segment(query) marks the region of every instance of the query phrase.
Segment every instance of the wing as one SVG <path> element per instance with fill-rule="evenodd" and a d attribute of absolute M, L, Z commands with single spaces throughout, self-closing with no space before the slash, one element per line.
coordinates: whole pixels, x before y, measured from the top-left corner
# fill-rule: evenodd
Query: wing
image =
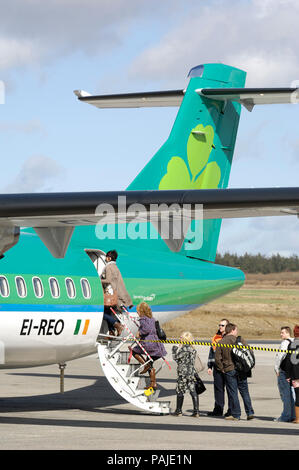
<path fill-rule="evenodd" d="M 75 226 L 117 223 L 143 222 L 150 221 L 157 227 L 162 220 L 173 218 L 179 223 L 189 223 L 193 219 L 216 219 L 229 218 L 299 215 L 299 188 L 290 188 L 229 189 L 142 191 L 64 193 L 22 194 L 0 195 L 0 249 L 2 253 L 12 246 L 3 235 L 10 227 L 16 238 L 20 227 L 33 227 L 48 248 L 55 257 L 64 257 Z M 177 244 L 168 243 L 168 247 L 177 252 Z"/>

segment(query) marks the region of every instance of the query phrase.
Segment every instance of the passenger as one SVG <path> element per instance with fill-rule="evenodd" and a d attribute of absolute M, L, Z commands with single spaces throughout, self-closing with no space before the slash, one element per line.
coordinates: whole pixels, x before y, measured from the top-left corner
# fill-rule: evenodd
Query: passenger
<path fill-rule="evenodd" d="M 213 411 L 208 412 L 208 416 L 222 416 L 224 408 L 225 400 L 225 380 L 224 373 L 219 370 L 215 366 L 215 351 L 218 347 L 215 345 L 210 347 L 208 359 L 208 374 L 211 375 L 213 374 L 214 384 L 214 398 L 215 402 Z M 219 323 L 217 332 L 212 339 L 212 343 L 217 343 L 221 340 L 225 333 L 225 327 L 230 322 L 226 319 L 222 319 Z M 230 408 L 228 403 L 228 409 L 224 416 L 230 416 L 231 414 Z"/>
<path fill-rule="evenodd" d="M 284 365 L 286 361 L 286 357 L 288 353 L 278 352 L 275 357 L 275 364 L 274 368 L 277 376 L 277 383 L 280 395 L 283 405 L 283 409 L 280 417 L 274 419 L 274 421 L 283 422 L 292 422 L 295 418 L 295 405 L 294 401 L 293 392 L 290 382 L 286 379 L 286 372 L 284 369 Z M 290 343 L 295 339 L 291 337 L 291 331 L 290 327 L 286 326 L 281 328 L 280 334 L 282 341 L 280 345 L 280 350 L 284 350 L 287 351 Z"/>
<path fill-rule="evenodd" d="M 149 359 L 145 354 L 143 349 L 138 345 L 131 349 L 132 353 L 136 360 L 142 364 L 147 363 L 141 373 L 143 374 L 149 371 L 150 381 L 150 385 L 146 389 L 151 388 L 156 389 L 157 387 L 155 370 L 153 367 L 153 362 L 167 355 L 167 353 L 163 344 L 159 342 L 159 339 L 157 335 L 155 323 L 155 318 L 153 317 L 151 308 L 147 303 L 143 302 L 137 306 L 137 312 L 139 316 L 139 322 L 140 324 L 137 338 L 140 338 L 140 343 L 152 359 L 148 363 Z"/>
<path fill-rule="evenodd" d="M 124 326 L 120 323 L 116 317 L 112 312 L 109 306 L 104 306 L 104 312 L 103 319 L 107 322 L 110 336 L 115 336 L 115 328 L 117 332 L 117 336 L 120 336 L 124 328 Z"/>
<path fill-rule="evenodd" d="M 294 389 L 295 393 L 295 413 L 296 417 L 295 418 L 294 423 L 299 424 L 299 348 L 298 350 L 299 344 L 299 325 L 294 326 L 294 340 L 289 346 L 289 352 L 286 357 L 285 367 L 286 375 L 287 380 L 289 380 Z"/>
<path fill-rule="evenodd" d="M 177 396 L 176 409 L 173 416 L 182 416 L 182 407 L 184 399 L 184 394 L 189 390 L 193 404 L 193 410 L 192 417 L 199 417 L 199 400 L 195 388 L 195 379 L 194 375 L 200 371 L 196 369 L 196 362 L 197 352 L 193 345 L 187 344 L 182 344 L 179 346 L 173 346 L 172 350 L 173 358 L 177 363 L 177 379 L 176 394 Z M 189 332 L 185 332 L 180 336 L 180 340 L 190 342 L 194 341 L 192 334 Z"/>
<path fill-rule="evenodd" d="M 231 415 L 224 418 L 227 419 L 239 420 L 241 415 L 241 411 L 240 406 L 238 395 L 238 389 L 237 374 L 234 365 L 231 353 L 231 348 L 229 348 L 220 346 L 215 349 L 215 365 L 219 371 L 223 373 L 224 379 L 228 394 L 229 401 L 231 409 Z M 225 328 L 225 333 L 222 338 L 219 342 L 219 344 L 227 344 L 231 345 L 235 343 L 237 334 L 236 333 L 236 325 L 228 323 Z"/>
<path fill-rule="evenodd" d="M 116 264 L 116 262 L 118 255 L 115 250 L 107 251 L 106 258 L 106 264 L 101 276 L 101 280 L 104 292 L 104 320 L 107 321 L 110 335 L 114 335 L 114 330 L 116 327 L 118 336 L 120 335 L 124 327 L 113 314 L 112 309 L 117 312 L 122 306 L 131 307 L 132 305 L 132 301 L 130 296 L 126 289 L 121 273 Z"/>
<path fill-rule="evenodd" d="M 231 352 L 233 351 L 231 347 L 221 347 L 217 348 L 215 354 L 215 366 L 224 373 L 225 383 L 227 389 L 231 412 L 231 416 L 225 416 L 225 419 L 235 420 L 239 420 L 241 415 L 241 411 L 238 393 L 239 390 L 243 400 L 245 409 L 247 416 L 247 420 L 254 419 L 254 414 L 248 389 L 247 376 L 241 374 L 236 371 Z M 238 334 L 237 326 L 228 322 L 225 328 L 225 334 L 218 344 L 230 345 L 235 344 Z M 241 338 L 242 344 L 246 346 L 248 344 Z"/>

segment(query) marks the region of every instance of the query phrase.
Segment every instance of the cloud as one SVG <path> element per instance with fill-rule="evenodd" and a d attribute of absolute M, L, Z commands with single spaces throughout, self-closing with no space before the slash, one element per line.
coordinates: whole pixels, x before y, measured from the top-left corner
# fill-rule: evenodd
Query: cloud
<path fill-rule="evenodd" d="M 25 39 L 16 39 L 12 37 L 0 37 L 0 68 L 3 72 L 3 70 L 21 66 L 26 65 L 29 63 L 33 63 L 39 59 L 42 54 L 42 50 L 36 41 Z M 0 22 L 1 25 L 1 19 Z"/>
<path fill-rule="evenodd" d="M 12 182 L 3 188 L 3 193 L 23 193 L 43 191 L 47 192 L 51 190 L 50 182 L 61 177 L 65 174 L 64 170 L 54 159 L 44 156 L 32 156 L 25 161 L 20 171 Z"/>
<path fill-rule="evenodd" d="M 88 55 L 108 53 L 115 47 L 120 45 L 142 24 L 146 24 L 151 19 L 155 20 L 166 15 L 172 16 L 172 12 L 179 4 L 179 0 L 173 0 L 171 11 L 168 7 L 172 3 L 158 0 L 151 0 L 151 2 L 140 2 L 140 0 L 83 0 L 53 0 L 46 2 L 42 0 L 12 0 L 1 6 L 0 25 L 0 66 L 2 71 L 9 68 L 46 63 L 76 52 L 82 52 Z"/>
<path fill-rule="evenodd" d="M 5 121 L 0 122 L 0 132 L 13 132 L 29 134 L 36 133 L 40 133 L 44 135 L 48 134 L 47 133 L 45 129 L 42 125 L 40 121 L 37 119 L 33 119 L 25 122 L 19 122 L 11 121 L 13 122 Z"/>
<path fill-rule="evenodd" d="M 276 217 L 270 217 L 243 219 L 223 219 L 219 240 L 218 251 L 223 254 L 224 252 L 236 253 L 240 255 L 247 251 L 248 253 L 255 254 L 261 253 L 269 257 L 274 253 L 279 253 L 283 256 L 290 256 L 295 253 L 298 253 L 298 243 L 299 221 L 297 216 L 280 216 Z"/>
<path fill-rule="evenodd" d="M 299 15 L 299 3 L 295 0 L 270 0 L 264 1 L 256 0 L 246 1 L 234 0 L 230 1 L 222 0 L 213 0 L 209 2 L 201 2 L 184 21 L 166 35 L 155 45 L 148 48 L 134 60 L 129 72 L 133 76 L 139 76 L 145 79 L 160 79 L 166 77 L 173 77 L 173 82 L 177 84 L 176 77 L 187 73 L 189 68 L 199 63 L 222 62 L 248 71 L 247 86 L 270 86 L 274 85 L 289 86 L 292 80 L 297 79 L 299 55 L 299 38 L 297 32 L 297 19 Z"/>

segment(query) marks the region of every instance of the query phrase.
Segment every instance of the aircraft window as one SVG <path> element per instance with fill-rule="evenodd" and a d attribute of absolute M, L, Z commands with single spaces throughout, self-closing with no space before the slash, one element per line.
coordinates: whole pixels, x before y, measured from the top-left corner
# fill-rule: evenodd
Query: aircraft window
<path fill-rule="evenodd" d="M 82 279 L 81 280 L 81 285 L 82 291 L 84 298 L 89 299 L 91 298 L 91 288 L 88 280 L 84 278 Z"/>
<path fill-rule="evenodd" d="M 56 278 L 51 277 L 49 280 L 49 282 L 51 293 L 53 298 L 59 298 L 60 294 L 60 291 L 59 284 Z"/>
<path fill-rule="evenodd" d="M 7 280 L 4 276 L 0 276 L 0 293 L 2 297 L 8 297 L 10 292 L 9 291 L 9 285 Z"/>
<path fill-rule="evenodd" d="M 33 284 L 34 290 L 36 297 L 41 298 L 43 297 L 44 293 L 43 289 L 43 285 L 41 279 L 37 277 L 34 277 L 33 280 Z"/>
<path fill-rule="evenodd" d="M 76 295 L 76 291 L 74 283 L 72 279 L 68 278 L 66 278 L 65 283 L 66 283 L 67 293 L 69 298 L 74 298 Z"/>
<path fill-rule="evenodd" d="M 18 295 L 23 298 L 27 296 L 27 290 L 25 281 L 23 277 L 19 276 L 18 275 L 15 279 L 17 290 Z"/>

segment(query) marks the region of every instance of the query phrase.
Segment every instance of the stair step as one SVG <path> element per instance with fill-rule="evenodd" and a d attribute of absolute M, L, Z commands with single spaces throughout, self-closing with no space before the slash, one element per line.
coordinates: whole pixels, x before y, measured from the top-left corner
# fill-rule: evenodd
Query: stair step
<path fill-rule="evenodd" d="M 111 355 L 116 346 L 116 342 L 107 341 L 105 344 L 102 340 L 98 345 L 98 353 L 104 374 L 113 388 L 126 400 L 139 408 L 153 413 L 162 414 L 169 414 L 170 410 L 170 402 L 165 401 L 161 402 L 157 401 L 160 392 L 157 389 L 152 395 L 146 396 L 145 393 L 145 387 L 149 385 L 150 381 L 148 375 L 140 375 L 137 371 L 134 375 L 132 373 L 141 367 L 139 363 L 127 364 L 129 353 L 126 351 L 117 350 Z"/>
<path fill-rule="evenodd" d="M 101 331 L 98 337 L 98 355 L 104 374 L 113 388 L 126 400 L 139 408 L 153 413 L 166 414 L 170 413 L 170 402 L 164 401 L 157 401 L 160 392 L 157 390 L 149 396 L 144 388 L 150 386 L 149 374 L 139 374 L 143 367 L 140 363 L 131 362 L 129 347 L 133 347 L 134 342 L 142 348 L 142 346 L 134 335 L 133 331 L 136 331 L 136 323 L 126 315 L 120 314 L 115 312 L 116 316 L 121 323 L 125 325 L 124 331 L 120 337 L 111 337 L 104 332 L 106 331 Z M 147 360 L 152 360 L 149 356 Z M 130 364 L 128 362 L 130 357 Z M 164 364 L 158 369 L 162 368 Z M 158 372 L 156 367 L 156 373 Z"/>
<path fill-rule="evenodd" d="M 148 397 L 148 399 L 151 403 L 151 401 L 156 401 L 158 399 L 160 392 L 160 391 L 158 388 L 153 394 Z"/>

